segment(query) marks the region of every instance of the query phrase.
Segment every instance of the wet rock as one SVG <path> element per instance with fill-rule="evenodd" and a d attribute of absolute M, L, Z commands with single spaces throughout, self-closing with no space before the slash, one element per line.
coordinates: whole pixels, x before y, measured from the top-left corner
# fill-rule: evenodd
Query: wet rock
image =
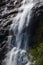
<path fill-rule="evenodd" d="M 5 57 L 5 55 L 9 50 L 10 49 L 8 41 L 8 35 L 10 38 L 11 35 L 9 31 L 10 31 L 10 26 L 12 23 L 13 18 L 15 17 L 18 12 L 18 8 L 21 4 L 20 5 L 21 0 L 15 1 L 17 0 L 0 0 L 0 65 L 2 64 L 2 61 Z"/>
<path fill-rule="evenodd" d="M 43 16 L 43 2 L 38 2 L 40 3 L 36 3 L 34 7 L 32 8 L 32 12 L 30 22 L 30 24 L 28 28 L 29 28 L 29 32 L 28 32 L 30 35 L 29 40 L 30 38 L 29 44 L 30 42 L 29 46 L 31 47 L 35 46 L 33 45 L 37 43 L 37 40 L 35 38 L 36 33 L 39 26 L 39 22 L 42 22 L 40 20 Z"/>
<path fill-rule="evenodd" d="M 10 31 L 10 26 L 12 23 L 13 18 L 16 16 L 19 11 L 18 12 L 18 8 L 22 5 L 21 2 L 23 0 L 16 0 L 18 1 L 14 0 L 0 0 L 0 65 L 1 65 L 2 61 L 5 57 L 6 52 L 7 54 L 8 48 L 8 44 L 9 46 L 8 41 L 8 36 L 10 36 L 12 35 L 8 33 L 12 31 Z M 40 16 L 42 16 L 43 14 L 43 2 L 41 3 L 37 3 L 33 8 L 32 16 L 30 20 L 31 21 L 29 26 L 27 30 L 28 34 L 30 34 L 31 35 L 29 39 L 30 39 L 29 43 L 30 41 L 30 45 L 31 47 L 33 44 L 31 43 L 35 43 L 33 36 L 35 35 L 35 32 L 38 26 Z M 28 31 L 29 29 L 29 33 Z M 36 28 L 36 26 L 37 26 L 37 27 Z M 12 43 L 13 43 L 13 42 L 12 41 Z M 32 45 L 31 45 L 31 44 L 32 44 Z"/>

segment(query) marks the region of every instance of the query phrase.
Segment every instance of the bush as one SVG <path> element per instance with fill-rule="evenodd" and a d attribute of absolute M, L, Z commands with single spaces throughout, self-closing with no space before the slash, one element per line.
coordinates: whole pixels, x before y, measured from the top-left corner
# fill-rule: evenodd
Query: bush
<path fill-rule="evenodd" d="M 33 65 L 43 65 L 43 43 L 40 43 L 39 46 L 30 50 L 31 56 L 32 54 L 31 60 L 32 62 L 35 61 L 35 64 Z"/>

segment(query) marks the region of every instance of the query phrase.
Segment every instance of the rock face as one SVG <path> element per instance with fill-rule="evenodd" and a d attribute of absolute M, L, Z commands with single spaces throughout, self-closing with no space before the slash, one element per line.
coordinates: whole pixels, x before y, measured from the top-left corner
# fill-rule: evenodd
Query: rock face
<path fill-rule="evenodd" d="M 38 2 L 40 3 L 35 3 L 37 4 L 33 7 L 32 11 L 33 9 L 31 16 L 32 16 L 30 20 L 29 31 L 30 35 L 30 39 L 29 37 L 30 41 L 28 42 L 30 42 L 29 46 L 32 47 L 33 47 L 36 42 L 37 44 L 37 40 L 35 38 L 36 33 L 38 28 L 41 21 L 40 19 L 43 17 L 43 2 Z M 43 25 L 43 22 L 42 23 Z"/>
<path fill-rule="evenodd" d="M 9 51 L 8 47 L 9 49 L 8 36 L 12 36 L 9 34 L 10 29 L 9 31 L 10 27 L 10 26 L 12 23 L 13 18 L 15 17 L 18 12 L 18 7 L 19 7 L 22 5 L 20 4 L 21 0 L 15 1 L 17 0 L 0 0 L 0 65 L 1 65 L 3 58 L 4 60 L 5 55 L 7 52 L 8 51 Z"/>
<path fill-rule="evenodd" d="M 13 18 L 16 16 L 19 11 L 18 12 L 18 8 L 23 4 L 19 3 L 23 0 L 0 0 L 0 65 L 1 65 L 2 60 L 4 59 L 5 55 L 7 52 L 8 50 L 9 52 L 8 48 L 9 44 L 8 43 L 8 36 L 11 36 L 11 34 L 9 34 L 10 30 L 10 26 L 12 23 Z M 31 45 L 32 44 L 33 45 L 32 43 L 36 43 L 34 41 L 33 35 L 34 37 L 35 33 L 35 32 L 38 26 L 39 22 L 39 19 L 42 15 L 43 17 L 43 2 L 39 3 L 38 3 L 33 7 L 32 11 L 33 10 L 32 14 L 32 18 L 30 19 L 29 32 L 27 32 L 31 34 L 30 38 L 30 42 L 31 44 L 30 43 L 30 47 Z M 21 12 L 21 11 L 20 10 L 20 12 Z M 37 27 L 36 28 L 36 26 L 37 26 Z"/>

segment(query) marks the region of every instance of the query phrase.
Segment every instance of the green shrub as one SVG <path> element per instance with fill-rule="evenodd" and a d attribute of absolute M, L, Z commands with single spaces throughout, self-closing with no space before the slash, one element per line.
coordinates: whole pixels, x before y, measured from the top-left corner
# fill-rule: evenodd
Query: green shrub
<path fill-rule="evenodd" d="M 43 65 L 43 43 L 40 43 L 38 47 L 31 49 L 30 48 L 30 52 L 32 56 L 30 60 L 33 62 L 34 61 L 36 61 L 34 65 Z"/>

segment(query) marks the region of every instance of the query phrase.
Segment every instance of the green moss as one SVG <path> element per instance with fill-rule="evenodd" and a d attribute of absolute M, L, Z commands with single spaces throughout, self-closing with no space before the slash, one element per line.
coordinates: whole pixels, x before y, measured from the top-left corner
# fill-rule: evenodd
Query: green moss
<path fill-rule="evenodd" d="M 43 15 L 40 19 L 38 29 L 37 27 L 36 33 L 34 37 L 37 42 L 37 43 L 33 45 L 35 46 L 30 49 L 30 53 L 32 56 L 30 60 L 32 61 L 30 62 L 34 62 L 35 60 L 35 64 L 33 65 L 43 65 Z"/>
<path fill-rule="evenodd" d="M 36 61 L 36 64 L 35 65 L 37 65 L 37 64 L 40 65 L 41 65 L 41 64 L 43 61 L 43 43 L 40 43 L 38 47 L 35 48 L 30 50 L 31 56 L 32 54 L 31 61 Z M 40 64 L 38 64 L 38 63 L 39 63 Z"/>

